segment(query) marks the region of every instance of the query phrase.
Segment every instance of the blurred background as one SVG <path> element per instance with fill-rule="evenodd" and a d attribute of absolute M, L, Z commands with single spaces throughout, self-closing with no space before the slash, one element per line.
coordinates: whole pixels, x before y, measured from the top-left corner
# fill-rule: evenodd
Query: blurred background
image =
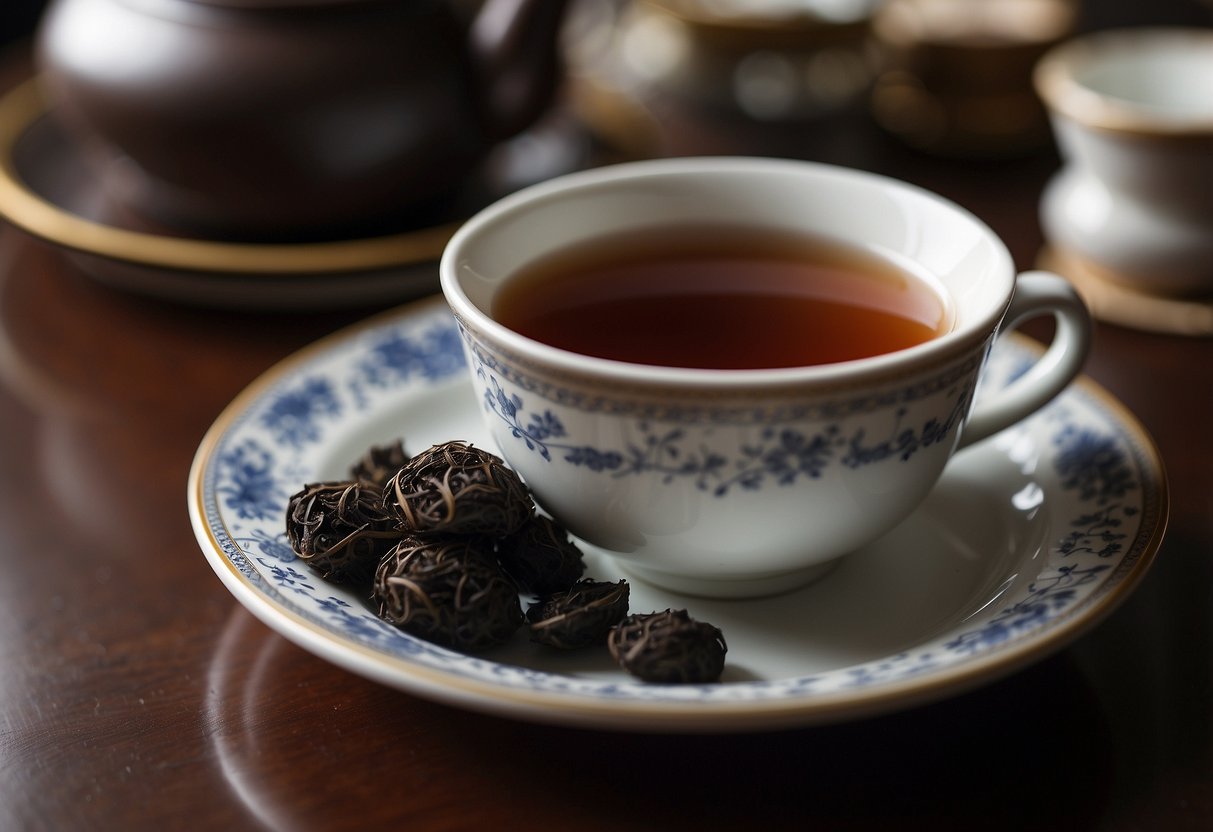
<path fill-rule="evenodd" d="M 1204 25 L 1213 24 L 1213 7 L 1205 0 L 1089 0 L 1083 3 L 1078 28 L 1087 29 L 1126 25 L 1169 23 Z M 6 43 L 19 39 L 32 31 L 47 0 L 5 0 L 0 5 L 0 38 Z M 585 5 L 611 5 L 615 0 L 580 0 Z M 749 5 L 762 6 L 764 0 L 750 0 Z M 747 0 L 738 0 L 733 4 L 741 7 L 747 6 Z"/>
<path fill-rule="evenodd" d="M 0 8 L 0 38 L 5 44 L 23 37 L 32 31 L 45 3 L 45 0 L 7 0 Z"/>
<path fill-rule="evenodd" d="M 1036 150 L 1049 143 L 1049 134 L 1029 78 L 1034 61 L 1051 45 L 1075 33 L 1124 26 L 1162 25 L 1213 26 L 1213 0 L 573 0 L 563 45 L 571 76 L 564 93 L 576 118 L 613 151 L 626 156 L 675 155 L 743 149 L 758 153 L 816 158 L 844 164 L 863 157 L 846 119 L 875 122 L 910 146 L 947 156 L 998 157 Z M 32 33 L 48 0 L 3 0 L 0 4 L 0 46 L 18 44 Z M 702 135 L 704 120 L 729 122 L 728 130 L 757 129 L 737 136 L 733 148 L 683 141 L 683 116 L 698 120 L 684 132 Z M 829 137 L 803 131 L 804 122 L 818 122 L 831 119 Z M 469 18 L 481 0 L 446 0 Z"/>
<path fill-rule="evenodd" d="M 1014 253 L 1021 268 L 1032 264 L 1040 247 L 1034 212 L 986 197 L 1004 187 L 1042 186 L 1061 160 L 1032 72 L 1046 51 L 1080 33 L 1121 27 L 1213 26 L 1212 0 L 571 0 L 556 46 L 565 73 L 540 62 L 538 73 L 516 64 L 513 91 L 522 98 L 523 75 L 561 79 L 553 104 L 521 131 L 494 128 L 482 105 L 497 94 L 456 82 L 460 45 L 391 46 L 352 64 L 341 51 L 340 39 L 327 28 L 266 59 L 263 40 L 242 52 L 239 38 L 212 45 L 200 100 L 240 99 L 252 85 L 252 73 L 235 69 L 288 58 L 291 69 L 269 73 L 292 83 L 264 85 L 269 107 L 228 107 L 240 132 L 229 131 L 215 109 L 191 109 L 176 80 L 138 104 L 146 84 L 121 85 L 133 72 L 112 65 L 133 51 L 82 50 L 68 37 L 42 40 L 41 65 L 57 55 L 59 75 L 78 55 L 97 60 L 92 77 L 80 70 L 74 102 L 55 72 L 44 73 L 56 117 L 27 132 L 15 154 L 16 164 L 40 199 L 112 226 L 219 242 L 300 243 L 358 240 L 405 234 L 392 258 L 335 263 L 330 273 L 352 273 L 407 289 L 392 300 L 434 289 L 432 275 L 409 267 L 430 268 L 453 224 L 504 192 L 580 168 L 637 158 L 737 154 L 808 159 L 895 175 L 938 191 L 981 214 L 1002 236 L 1022 241 Z M 29 60 L 32 38 L 48 0 L 0 0 L 3 48 Z M 347 116 L 360 105 L 345 105 L 355 92 L 373 100 L 401 89 L 416 113 L 411 126 Z M 335 181 L 332 172 L 353 166 L 367 144 L 392 148 L 395 180 L 379 174 Z M 195 15 L 237 15 L 258 4 L 196 0 L 162 6 Z M 449 6 L 462 21 L 471 21 L 484 0 L 439 0 L 397 10 Z M 107 272 L 101 279 L 145 289 L 173 284 Z M 121 152 L 102 158 L 78 141 L 100 136 Z M 119 252 L 116 260 L 155 267 L 146 250 Z M 389 299 L 383 290 L 348 295 L 351 302 Z M 190 262 L 202 279 L 214 277 L 215 264 Z M 440 137 L 404 146 L 410 130 Z M 484 148 L 461 156 L 450 148 L 474 141 Z M 51 133 L 60 117 L 76 136 Z M 150 20 L 161 6 L 138 4 Z M 195 212 L 199 193 L 214 204 Z M 156 68 L 154 56 L 130 66 Z M 240 304 L 266 301 L 238 293 Z M 136 123 L 130 112 L 157 117 Z M 506 66 L 486 77 L 509 76 Z"/>

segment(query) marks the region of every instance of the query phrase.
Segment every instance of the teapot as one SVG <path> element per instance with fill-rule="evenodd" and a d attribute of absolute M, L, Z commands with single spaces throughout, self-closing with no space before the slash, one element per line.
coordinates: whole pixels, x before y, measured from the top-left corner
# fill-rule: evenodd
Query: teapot
<path fill-rule="evenodd" d="M 317 237 L 347 229 L 385 227 L 449 199 L 493 146 L 529 127 L 550 105 L 560 78 L 560 31 L 567 0 L 486 0 L 474 13 L 449 0 L 52 0 L 36 32 L 36 59 L 53 114 L 100 164 L 99 186 L 119 209 L 165 228 L 232 238 Z"/>

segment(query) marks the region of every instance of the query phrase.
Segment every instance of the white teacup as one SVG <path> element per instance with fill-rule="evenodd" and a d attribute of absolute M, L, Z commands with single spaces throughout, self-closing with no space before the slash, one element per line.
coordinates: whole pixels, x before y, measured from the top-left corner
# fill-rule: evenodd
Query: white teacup
<path fill-rule="evenodd" d="M 1146 28 L 1103 31 L 1073 39 L 1049 52 L 1036 67 L 1036 86 L 1047 107 L 1066 164 L 1046 188 L 1041 207 L 1043 225 L 1052 247 L 1066 259 L 1140 291 L 1168 295 L 1206 295 L 1213 291 L 1213 29 Z"/>
<path fill-rule="evenodd" d="M 736 158 L 685 158 L 623 164 L 562 177 L 509 196 L 470 219 L 449 243 L 441 263 L 442 289 L 458 321 L 485 420 L 507 461 L 529 484 L 539 504 L 583 540 L 612 554 L 627 573 L 677 591 L 716 597 L 747 597 L 790 589 L 821 575 L 833 562 L 890 530 L 926 497 L 956 447 L 980 440 L 1030 415 L 1063 389 L 1080 370 L 1090 343 L 1087 309 L 1064 280 L 1044 273 L 1015 274 L 1010 254 L 990 229 L 964 210 L 919 188 L 875 175 L 807 162 Z M 493 299 L 522 267 L 561 249 L 607 235 L 698 223 L 803 232 L 874 252 L 933 276 L 954 321 L 948 332 L 912 348 L 853 361 L 792 369 L 710 370 L 649 366 L 589 357 L 539 343 L 502 326 L 491 314 Z M 1057 317 L 1056 337 L 1041 359 L 1013 384 L 969 413 L 973 394 L 992 341 L 999 331 L 1042 313 Z"/>

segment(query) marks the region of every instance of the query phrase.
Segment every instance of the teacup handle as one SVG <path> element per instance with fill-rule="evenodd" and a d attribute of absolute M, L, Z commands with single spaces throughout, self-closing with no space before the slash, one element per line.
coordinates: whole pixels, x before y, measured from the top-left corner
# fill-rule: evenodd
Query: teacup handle
<path fill-rule="evenodd" d="M 1026 320 L 1046 314 L 1052 314 L 1058 324 L 1051 345 L 1029 370 L 1001 391 L 984 398 L 975 405 L 963 428 L 958 447 L 964 447 L 988 437 L 1025 418 L 1041 408 L 1062 391 L 1081 371 L 1090 348 L 1092 333 L 1091 318 L 1085 305 L 1071 285 L 1063 278 L 1047 272 L 1031 271 L 1018 275 L 1014 295 L 999 331 L 999 338 Z"/>

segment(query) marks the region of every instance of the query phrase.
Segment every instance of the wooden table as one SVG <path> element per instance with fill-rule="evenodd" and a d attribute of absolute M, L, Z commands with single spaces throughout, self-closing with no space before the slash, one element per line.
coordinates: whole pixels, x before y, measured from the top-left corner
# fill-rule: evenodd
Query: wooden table
<path fill-rule="evenodd" d="M 1210 829 L 1213 817 L 1213 340 L 1154 335 L 1101 324 L 1087 373 L 1126 405 L 1156 438 L 1170 476 L 1171 523 L 1154 567 L 1129 600 L 1093 631 L 1045 661 L 963 696 L 879 718 L 778 733 L 726 736 L 636 735 L 539 726 L 469 713 L 406 695 L 344 672 L 289 643 L 253 619 L 222 586 L 200 553 L 186 515 L 185 478 L 200 437 L 226 403 L 274 361 L 370 310 L 284 315 L 205 312 L 103 289 L 71 266 L 56 249 L 6 225 L 0 236 L 0 829 L 644 829 Z M 864 150 L 867 166 L 925 185 L 971 208 L 1006 239 L 1020 267 L 1031 267 L 1043 240 L 1035 215 L 1041 187 L 1058 163 L 1050 151 L 995 164 L 930 159 L 874 134 Z M 712 145 L 733 149 L 737 136 Z"/>

